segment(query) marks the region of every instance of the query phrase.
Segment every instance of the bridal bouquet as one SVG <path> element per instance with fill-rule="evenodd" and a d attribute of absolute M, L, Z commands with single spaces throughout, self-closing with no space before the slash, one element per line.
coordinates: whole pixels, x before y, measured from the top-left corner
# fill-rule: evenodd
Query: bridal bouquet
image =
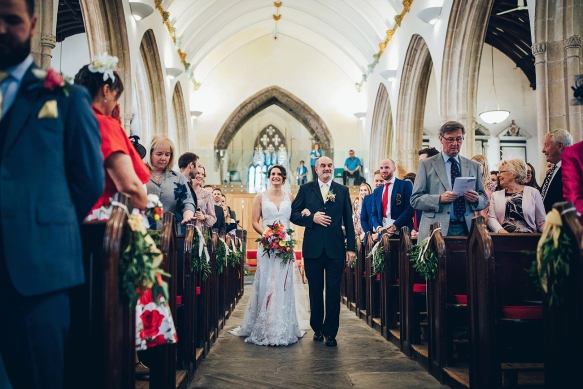
<path fill-rule="evenodd" d="M 293 237 L 293 229 L 288 229 L 286 230 L 284 225 L 280 222 L 275 222 L 271 225 L 267 226 L 262 236 L 255 241 L 258 242 L 263 246 L 264 251 L 268 253 L 268 255 L 280 258 L 283 265 L 289 262 L 294 260 L 294 246 L 296 241 Z"/>

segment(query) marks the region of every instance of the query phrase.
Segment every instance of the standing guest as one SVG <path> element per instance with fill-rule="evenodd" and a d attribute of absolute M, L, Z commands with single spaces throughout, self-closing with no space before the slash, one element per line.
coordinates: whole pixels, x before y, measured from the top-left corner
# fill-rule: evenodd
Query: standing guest
<path fill-rule="evenodd" d="M 580 214 L 580 218 L 583 224 L 583 142 L 579 142 L 566 148 L 562 155 L 562 165 L 565 173 L 562 178 L 563 184 L 563 192 L 565 200 L 573 203 Z"/>
<path fill-rule="evenodd" d="M 384 231 L 388 232 L 390 236 L 399 234 L 402 227 L 407 225 L 411 230 L 413 227 L 413 217 L 414 211 L 411 205 L 410 199 L 413 186 L 410 182 L 398 179 L 394 174 L 396 170 L 395 162 L 390 159 L 385 159 L 381 161 L 379 170 L 384 182 L 383 186 L 375 189 L 373 193 L 373 204 L 372 219 L 373 231 L 380 234 Z"/>
<path fill-rule="evenodd" d="M 419 161 L 423 160 L 436 155 L 440 153 L 439 152 L 436 148 L 432 147 L 427 147 L 429 148 L 425 148 L 418 151 L 419 159 Z"/>
<path fill-rule="evenodd" d="M 222 191 L 218 188 L 212 188 L 212 196 L 213 204 L 215 208 L 215 214 L 217 219 L 215 223 L 212 228 L 218 230 L 219 235 L 223 235 L 226 231 L 226 227 L 227 221 L 230 216 L 225 211 L 222 205 Z"/>
<path fill-rule="evenodd" d="M 355 232 L 355 236 L 359 239 L 361 243 L 364 241 L 364 236 L 365 234 L 362 228 L 360 220 L 361 211 L 364 199 L 364 197 L 372 193 L 372 189 L 368 183 L 361 183 L 359 190 L 359 196 L 354 200 L 353 205 L 354 210 L 353 213 L 353 220 Z"/>
<path fill-rule="evenodd" d="M 302 159 L 300 162 L 300 166 L 297 167 L 296 172 L 297 177 L 298 185 L 302 185 L 306 183 L 307 183 L 308 179 L 307 177 L 308 173 L 308 170 L 306 166 L 304 166 L 304 162 Z"/>
<path fill-rule="evenodd" d="M 199 157 L 195 153 L 187 152 L 179 157 L 178 161 L 178 165 L 181 173 L 185 176 L 188 181 L 188 185 L 193 201 L 195 209 L 198 207 L 197 197 L 192 187 L 192 183 L 196 176 L 197 170 L 198 165 L 199 167 Z"/>
<path fill-rule="evenodd" d="M 175 214 L 177 223 L 184 224 L 193 219 L 195 210 L 193 199 L 187 187 L 188 182 L 185 176 L 172 170 L 174 164 L 175 148 L 173 143 L 166 135 L 155 135 L 152 139 L 150 147 L 150 152 L 149 165 L 151 177 L 146 186 L 148 194 L 154 194 L 158 196 L 165 212 L 171 212 Z M 162 225 L 161 221 L 156 224 L 156 229 L 160 229 Z"/>
<path fill-rule="evenodd" d="M 503 161 L 500 165 L 499 170 L 500 184 L 502 189 L 495 192 L 492 196 L 489 208 L 488 226 L 491 231 L 499 233 L 522 233 L 543 232 L 545 221 L 545 212 L 543 202 L 539 191 L 529 186 L 524 185 L 526 178 L 526 163 L 521 159 L 517 158 Z"/>
<path fill-rule="evenodd" d="M 236 230 L 237 226 L 236 215 L 234 211 L 228 206 L 226 201 L 226 197 L 223 193 L 222 197 L 221 206 L 222 206 L 224 211 L 225 211 L 225 215 L 229 215 L 226 230 L 227 233 L 233 232 L 233 234 Z"/>
<path fill-rule="evenodd" d="M 403 177 L 403 180 L 411 182 L 412 186 L 414 184 L 415 178 L 416 177 L 416 173 L 410 172 Z"/>
<path fill-rule="evenodd" d="M 490 177 L 491 181 L 495 183 L 498 187 L 498 171 L 494 170 L 495 171 L 490 171 Z"/>
<path fill-rule="evenodd" d="M 548 213 L 556 202 L 564 201 L 563 192 L 562 173 L 561 164 L 562 166 L 561 158 L 562 154 L 565 149 L 573 144 L 573 139 L 570 133 L 562 129 L 557 129 L 547 133 L 545 137 L 544 146 L 542 151 L 546 158 L 547 163 L 553 164 L 542 183 L 541 192 L 546 213 Z"/>
<path fill-rule="evenodd" d="M 85 282 L 79 225 L 103 192 L 105 179 L 100 144 L 99 126 L 91 105 L 91 97 L 84 88 L 65 84 L 61 76 L 52 70 L 46 73 L 37 68 L 29 51 L 37 20 L 34 11 L 35 1 L 29 0 L 0 1 L 0 114 L 0 243 L 0 290 L 4 313 L 0 315 L 0 352 L 8 378 L 13 388 L 62 388 L 64 383 L 64 364 L 65 344 L 70 323 L 69 289 Z"/>
<path fill-rule="evenodd" d="M 540 191 L 540 187 L 537 182 L 536 177 L 536 173 L 535 169 L 532 164 L 526 162 L 527 166 L 527 176 L 526 180 L 525 185 L 528 186 L 532 187 Z"/>
<path fill-rule="evenodd" d="M 481 179 L 488 202 L 485 208 L 479 211 L 475 211 L 475 216 L 483 216 L 486 222 L 488 221 L 488 216 L 489 204 L 492 194 L 497 190 L 497 184 L 492 181 L 489 172 L 489 167 L 488 162 L 485 156 L 481 155 L 475 155 L 471 160 L 480 164 Z"/>
<path fill-rule="evenodd" d="M 369 231 L 373 231 L 372 219 L 373 203 L 373 195 L 369 195 L 364 197 L 361 208 L 360 216 L 360 220 L 362 231 L 365 236 Z M 383 185 L 384 181 L 380 173 L 380 169 L 374 172 L 374 181 L 375 189 Z M 377 234 L 373 234 L 373 240 L 377 240 L 378 237 Z M 364 238 L 360 240 L 362 240 L 363 244 L 365 243 Z"/>
<path fill-rule="evenodd" d="M 124 89 L 123 83 L 115 70 L 118 58 L 107 56 L 109 61 L 102 61 L 111 65 L 100 65 L 95 59 L 90 65 L 86 65 L 75 75 L 75 84 L 86 87 L 92 98 L 94 112 L 99 124 L 102 141 L 101 148 L 104 159 L 105 175 L 105 190 L 93 208 L 88 220 L 97 219 L 99 215 L 99 209 L 103 206 L 108 206 L 115 193 L 120 192 L 130 196 L 133 208 L 144 209 L 148 203 L 146 191 L 144 186 L 150 179 L 149 170 L 140 157 L 132 143 L 121 126 L 120 122 L 118 101 Z"/>
<path fill-rule="evenodd" d="M 320 150 L 320 146 L 319 143 L 315 143 L 313 147 L 313 149 L 310 153 L 310 162 L 312 173 L 312 181 L 316 181 L 317 179 L 317 174 L 315 169 L 317 160 L 322 157 L 324 155 L 322 150 Z"/>
<path fill-rule="evenodd" d="M 195 178 L 192 182 L 192 187 L 197 197 L 198 205 L 194 218 L 198 227 L 204 227 L 211 228 L 217 220 L 215 212 L 215 208 L 212 199 L 212 186 L 210 191 L 203 188 L 204 180 L 206 176 L 206 171 L 203 166 L 199 165 L 196 170 L 197 170 Z"/>
<path fill-rule="evenodd" d="M 355 156 L 354 150 L 349 150 L 349 157 L 345 160 L 343 176 L 343 184 L 347 186 L 348 178 L 353 177 L 356 181 L 360 176 L 360 172 L 361 162 L 359 158 Z"/>
<path fill-rule="evenodd" d="M 483 185 L 482 180 L 476 180 L 475 190 L 468 190 L 460 197 L 452 190 L 456 177 L 481 177 L 479 164 L 459 155 L 460 149 L 464 139 L 465 129 L 461 123 L 450 121 L 441 126 L 439 133 L 439 138 L 442 145 L 442 151 L 437 155 L 420 161 L 411 199 L 411 204 L 414 209 L 423 211 L 419 227 L 418 240 L 422 240 L 429 236 L 430 225 L 435 222 L 440 222 L 442 226 L 442 233 L 447 236 L 467 236 L 470 226 L 475 211 L 485 208 L 487 200 Z"/>
<path fill-rule="evenodd" d="M 413 239 L 417 239 L 418 233 L 419 225 L 422 215 L 422 211 L 418 210 L 414 210 L 413 217 L 413 227 L 411 231 L 411 238 Z M 403 179 L 406 181 L 410 181 L 413 186 L 415 181 L 416 175 L 416 173 L 414 173 L 410 172 L 405 175 Z"/>

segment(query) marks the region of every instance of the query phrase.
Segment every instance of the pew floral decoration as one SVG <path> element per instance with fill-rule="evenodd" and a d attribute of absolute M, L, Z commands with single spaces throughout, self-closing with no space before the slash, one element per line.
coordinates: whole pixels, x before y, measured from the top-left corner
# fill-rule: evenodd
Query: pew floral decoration
<path fill-rule="evenodd" d="M 570 272 L 570 259 L 575 257 L 573 250 L 573 240 L 564 229 L 560 212 L 553 208 L 547 215 L 545 227 L 537 246 L 536 261 L 534 261 L 529 273 L 535 278 L 537 286 L 548 296 L 548 303 L 550 307 L 554 304 L 559 305 L 562 301 L 561 295 L 565 295 L 561 291 Z"/>
<path fill-rule="evenodd" d="M 379 240 L 373 247 L 369 253 L 366 257 L 372 259 L 371 268 L 371 277 L 381 273 L 384 269 L 384 247 Z"/>
<path fill-rule="evenodd" d="M 218 244 L 216 258 L 216 262 L 217 274 L 222 274 L 224 270 L 224 267 L 227 266 L 228 262 L 229 247 L 228 246 L 223 238 L 219 238 L 219 242 Z"/>
<path fill-rule="evenodd" d="M 231 246 L 232 246 L 228 253 L 227 258 L 228 263 L 231 267 L 235 267 L 240 264 L 243 258 L 243 246 L 241 241 L 239 239 L 239 244 L 237 245 L 235 241 L 237 240 L 233 238 L 231 240 Z"/>
<path fill-rule="evenodd" d="M 160 268 L 163 256 L 152 237 L 144 227 L 144 217 L 136 210 L 128 217 L 128 224 L 130 228 L 130 232 L 127 245 L 123 251 L 122 258 L 120 262 L 121 288 L 124 295 L 128 298 L 131 309 L 135 308 L 137 302 L 140 297 L 150 289 L 152 294 L 153 301 L 159 305 L 164 301 L 168 301 L 168 284 L 163 280 L 162 276 L 171 276 Z"/>
<path fill-rule="evenodd" d="M 438 259 L 436 251 L 434 248 L 429 246 L 429 242 L 434 232 L 438 230 L 436 229 L 426 238 L 419 243 L 413 245 L 410 253 L 408 253 L 410 262 L 413 262 L 413 269 L 416 271 L 427 280 L 436 278 L 438 271 Z"/>
<path fill-rule="evenodd" d="M 203 281 L 206 281 L 211 272 L 210 259 L 206 243 L 208 239 L 201 231 L 200 227 L 196 226 L 194 235 L 193 239 L 192 250 L 192 265 L 191 267 L 193 272 L 201 272 Z"/>

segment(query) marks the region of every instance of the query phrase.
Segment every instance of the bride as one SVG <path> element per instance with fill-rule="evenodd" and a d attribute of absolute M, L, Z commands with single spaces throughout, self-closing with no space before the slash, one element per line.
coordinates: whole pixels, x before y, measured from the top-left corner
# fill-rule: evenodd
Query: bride
<path fill-rule="evenodd" d="M 263 252 L 263 247 L 259 244 L 257 267 L 252 291 L 241 326 L 229 331 L 233 335 L 246 336 L 245 342 L 261 345 L 278 346 L 293 344 L 306 332 L 300 330 L 296 313 L 294 285 L 294 262 L 290 261 L 284 265 L 278 257 L 274 258 Z M 280 165 L 272 165 L 268 171 L 269 189 L 255 196 L 252 208 L 252 223 L 254 230 L 263 236 L 266 226 L 280 221 L 286 229 L 290 228 L 291 204 L 294 198 L 292 194 L 284 192 L 282 188 L 287 176 L 286 169 Z"/>

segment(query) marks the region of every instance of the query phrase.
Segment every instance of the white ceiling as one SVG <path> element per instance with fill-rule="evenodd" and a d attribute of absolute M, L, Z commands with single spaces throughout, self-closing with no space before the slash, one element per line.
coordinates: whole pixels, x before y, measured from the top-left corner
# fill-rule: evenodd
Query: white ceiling
<path fill-rule="evenodd" d="M 395 15 L 399 14 L 403 8 L 400 0 L 282 0 L 283 4 L 278 10 L 282 16 L 278 24 L 279 34 L 295 39 L 318 50 L 332 61 L 353 79 L 358 79 L 379 49 L 378 44 L 385 39 L 386 31 L 393 27 Z M 216 66 L 233 52 L 250 42 L 272 33 L 275 23 L 272 15 L 277 12 L 273 0 L 165 0 L 162 5 L 170 14 L 170 22 L 176 29 L 177 36 L 181 41 L 181 49 L 188 54 L 187 61 L 194 65 L 196 78 L 204 79 Z"/>

